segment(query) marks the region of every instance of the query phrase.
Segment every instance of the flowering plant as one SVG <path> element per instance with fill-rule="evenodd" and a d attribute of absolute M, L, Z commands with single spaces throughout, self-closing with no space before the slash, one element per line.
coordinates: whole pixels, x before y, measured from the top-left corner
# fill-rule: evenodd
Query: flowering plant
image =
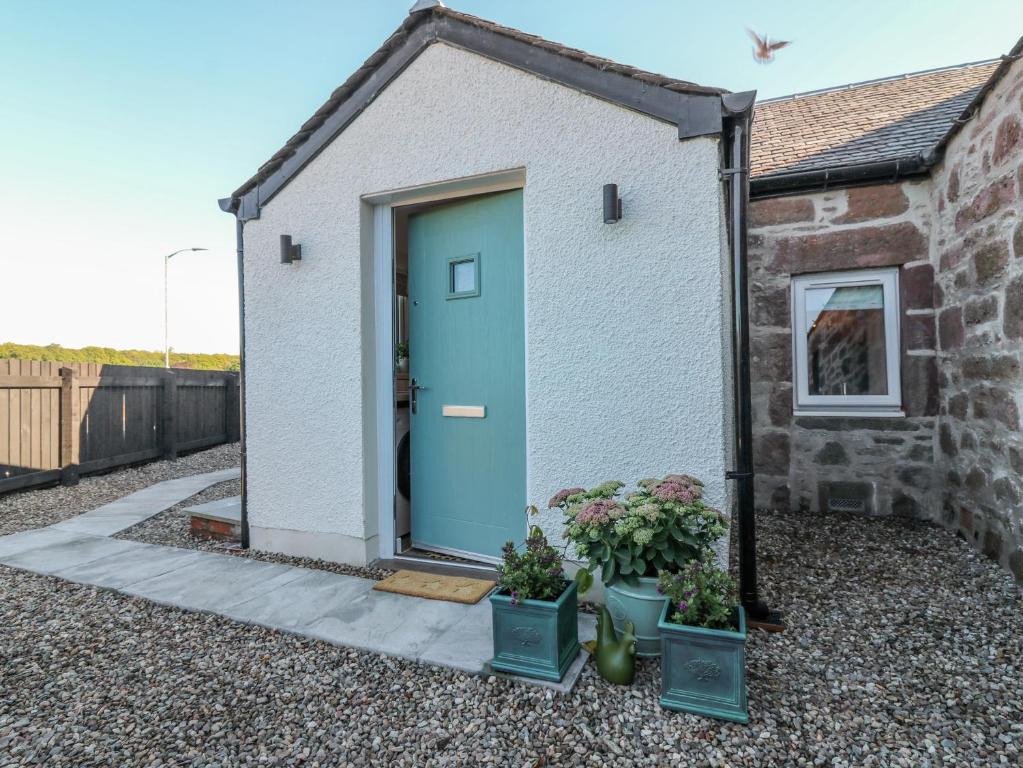
<path fill-rule="evenodd" d="M 606 482 L 592 489 L 570 488 L 558 492 L 549 502 L 549 508 L 560 508 L 564 513 L 566 526 L 564 535 L 574 546 L 576 554 L 587 562 L 589 570 L 601 569 L 601 579 L 608 584 L 618 575 L 627 582 L 635 582 L 637 576 L 655 576 L 662 570 L 676 571 L 691 560 L 700 559 L 727 530 L 727 520 L 723 514 L 703 503 L 703 483 L 689 475 L 669 475 L 663 478 L 643 480 L 638 483 L 638 490 L 621 496 L 624 484 L 617 481 Z"/>
<path fill-rule="evenodd" d="M 730 629 L 732 611 L 737 602 L 737 590 L 735 582 L 728 573 L 708 563 L 694 560 L 677 573 L 662 572 L 658 584 L 658 591 L 669 598 L 673 610 L 669 616 L 672 623 L 716 629 Z"/>
<path fill-rule="evenodd" d="M 556 600 L 566 588 L 566 581 L 563 569 L 563 559 L 561 553 L 549 544 L 541 529 L 534 525 L 529 531 L 524 551 L 519 553 L 512 542 L 508 541 L 502 549 L 503 562 L 497 566 L 499 588 L 510 595 L 512 604 L 526 599 L 547 600 Z"/>

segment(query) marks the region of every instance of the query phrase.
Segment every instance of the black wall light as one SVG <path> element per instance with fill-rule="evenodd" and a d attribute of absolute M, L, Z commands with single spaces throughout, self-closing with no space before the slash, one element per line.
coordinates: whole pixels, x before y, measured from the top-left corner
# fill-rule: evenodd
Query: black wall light
<path fill-rule="evenodd" d="M 603 213 L 604 223 L 610 224 L 621 220 L 623 207 L 621 198 L 619 197 L 617 184 L 605 184 L 603 187 Z"/>
<path fill-rule="evenodd" d="M 301 261 L 301 244 L 292 244 L 292 237 L 289 235 L 280 235 L 281 264 L 290 264 L 295 261 Z"/>

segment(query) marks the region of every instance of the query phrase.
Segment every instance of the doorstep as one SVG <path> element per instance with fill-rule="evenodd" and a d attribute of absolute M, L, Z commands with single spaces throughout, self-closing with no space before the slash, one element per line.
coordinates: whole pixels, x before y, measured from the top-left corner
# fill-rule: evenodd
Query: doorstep
<path fill-rule="evenodd" d="M 184 510 L 190 517 L 190 532 L 193 537 L 204 539 L 211 539 L 225 541 L 239 541 L 241 536 L 241 496 L 234 496 L 188 507 Z"/>
<path fill-rule="evenodd" d="M 396 558 L 378 559 L 371 562 L 369 568 L 392 571 L 406 570 L 440 576 L 463 577 L 493 581 L 497 579 L 496 569 L 492 566 L 485 565 L 473 566 L 458 564 L 452 564 L 441 561 L 415 557 L 400 557 Z"/>

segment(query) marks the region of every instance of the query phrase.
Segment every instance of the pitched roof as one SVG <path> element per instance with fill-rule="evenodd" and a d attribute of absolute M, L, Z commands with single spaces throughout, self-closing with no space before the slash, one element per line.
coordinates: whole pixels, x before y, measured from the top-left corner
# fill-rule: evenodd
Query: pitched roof
<path fill-rule="evenodd" d="M 756 107 L 752 134 L 751 169 L 754 178 L 781 174 L 839 167 L 925 155 L 933 151 L 999 67 L 999 59 L 910 74 L 758 102 Z"/>
<path fill-rule="evenodd" d="M 669 111 L 679 112 L 680 94 L 718 98 L 728 91 L 708 87 L 631 67 L 467 14 L 452 10 L 438 3 L 420 2 L 400 26 L 328 99 L 274 155 L 249 179 L 232 194 L 232 198 L 239 198 L 254 189 L 302 151 L 312 135 L 360 94 L 367 104 L 386 84 L 387 78 L 380 73 L 388 59 L 401 52 L 417 33 L 432 22 L 435 28 L 423 36 L 422 47 L 440 39 L 448 40 L 453 27 L 469 28 L 536 49 L 535 58 L 540 59 L 542 53 L 552 53 L 564 60 L 584 67 L 591 74 L 581 77 L 574 75 L 574 81 L 593 80 L 601 76 L 626 78 L 644 87 L 645 94 L 638 95 L 623 105 L 643 110 L 642 105 L 649 102 L 654 113 L 658 99 L 650 91 L 670 92 L 675 95 L 673 100 L 660 99 L 661 105 L 667 105 Z M 707 133 L 709 111 L 693 116 L 693 122 L 701 125 L 695 131 Z M 534 68 L 531 62 L 520 65 L 526 69 Z M 685 115 L 677 115 L 680 121 L 686 119 Z M 550 72 L 537 72 L 548 77 Z"/>

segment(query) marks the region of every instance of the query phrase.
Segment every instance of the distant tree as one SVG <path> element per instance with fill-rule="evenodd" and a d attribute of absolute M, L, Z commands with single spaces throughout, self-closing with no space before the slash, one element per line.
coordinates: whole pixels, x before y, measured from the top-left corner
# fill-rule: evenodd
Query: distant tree
<path fill-rule="evenodd" d="M 163 367 L 164 357 L 162 352 L 142 350 L 119 350 L 105 347 L 89 346 L 78 349 L 65 348 L 58 344 L 50 344 L 45 346 L 16 344 L 12 342 L 0 343 L 0 359 L 11 359 L 49 361 L 68 363 L 91 363 L 156 367 Z M 170 357 L 171 367 L 188 369 L 238 371 L 240 367 L 239 356 L 226 354 L 181 353 L 172 351 Z"/>

